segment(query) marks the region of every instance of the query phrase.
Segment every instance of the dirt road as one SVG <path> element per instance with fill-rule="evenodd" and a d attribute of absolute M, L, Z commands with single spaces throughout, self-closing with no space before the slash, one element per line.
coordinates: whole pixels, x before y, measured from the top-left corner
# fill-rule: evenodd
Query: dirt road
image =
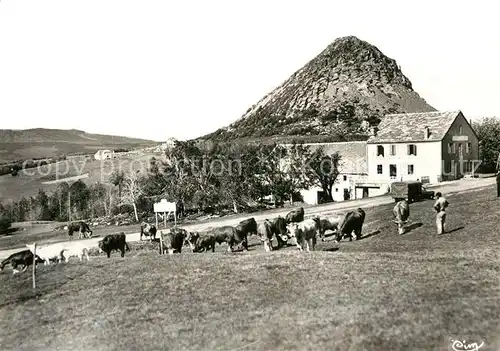
<path fill-rule="evenodd" d="M 389 195 L 383 196 L 325 204 L 311 207 L 305 209 L 305 217 L 309 217 L 315 214 L 345 213 L 349 210 L 359 207 L 364 209 L 387 204 L 395 202 Z M 427 187 L 437 192 L 440 191 L 445 195 L 470 191 L 476 191 L 477 189 L 487 187 L 495 184 L 495 178 L 475 178 L 471 179 L 464 179 L 456 181 L 452 181 Z M 185 229 L 189 231 L 205 231 L 215 227 L 230 225 L 235 225 L 243 219 L 239 216 L 235 218 L 222 218 L 219 220 L 213 220 L 208 223 L 204 222 L 182 226 Z M 267 218 L 273 218 L 279 215 L 284 216 L 291 210 L 289 208 L 279 211 L 273 211 L 273 213 L 264 212 L 249 214 L 248 217 L 254 217 L 257 222 L 263 221 Z M 102 237 L 88 239 L 75 241 L 72 242 L 82 242 L 91 247 L 97 247 L 97 243 Z M 0 251 L 0 259 L 3 259 L 16 252 L 23 250 L 25 248 L 19 248 L 15 249 Z M 140 233 L 127 234 L 127 242 L 140 241 Z"/>

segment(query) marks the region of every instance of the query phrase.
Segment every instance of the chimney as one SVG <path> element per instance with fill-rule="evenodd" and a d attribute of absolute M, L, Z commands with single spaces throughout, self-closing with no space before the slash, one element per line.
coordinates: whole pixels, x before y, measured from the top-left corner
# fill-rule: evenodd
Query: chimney
<path fill-rule="evenodd" d="M 376 136 L 378 131 L 378 128 L 376 126 L 372 126 L 370 129 L 370 135 L 372 136 Z"/>
<path fill-rule="evenodd" d="M 424 132 L 424 138 L 425 140 L 429 139 L 430 135 L 430 131 L 428 126 L 425 126 L 424 129 L 425 129 Z"/>

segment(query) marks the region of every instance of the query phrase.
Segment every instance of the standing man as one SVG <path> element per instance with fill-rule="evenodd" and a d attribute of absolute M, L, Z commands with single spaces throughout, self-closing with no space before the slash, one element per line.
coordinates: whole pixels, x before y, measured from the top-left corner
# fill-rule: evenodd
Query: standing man
<path fill-rule="evenodd" d="M 445 230 L 445 224 L 446 214 L 445 210 L 446 208 L 449 204 L 445 197 L 442 196 L 441 192 L 437 192 L 436 195 L 437 200 L 436 201 L 433 207 L 437 213 L 436 217 L 437 235 L 444 234 Z"/>

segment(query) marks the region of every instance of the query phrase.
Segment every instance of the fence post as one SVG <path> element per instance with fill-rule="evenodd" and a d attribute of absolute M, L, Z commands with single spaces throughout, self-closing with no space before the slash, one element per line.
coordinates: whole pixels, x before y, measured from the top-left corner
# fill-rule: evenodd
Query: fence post
<path fill-rule="evenodd" d="M 37 244 L 35 243 L 34 242 L 33 256 L 33 260 L 32 277 L 33 289 L 36 289 L 36 248 Z"/>

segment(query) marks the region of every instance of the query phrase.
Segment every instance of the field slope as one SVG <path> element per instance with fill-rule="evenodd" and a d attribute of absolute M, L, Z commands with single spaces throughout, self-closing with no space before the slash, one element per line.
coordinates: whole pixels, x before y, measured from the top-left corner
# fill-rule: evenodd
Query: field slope
<path fill-rule="evenodd" d="M 355 242 L 341 242 L 338 249 L 329 242 L 321 243 L 315 253 L 299 253 L 292 247 L 266 254 L 255 238 L 250 253 L 224 254 L 224 246 L 217 247 L 217 253 L 158 256 L 155 245 L 134 243 L 124 259 L 115 254 L 109 259 L 99 256 L 87 261 L 38 268 L 39 287 L 36 295 L 31 291 L 29 274 L 11 275 L 9 270 L 0 275 L 0 316 L 0 341 L 3 350 L 47 350 L 51 349 L 112 350 L 126 349 L 205 350 L 450 350 L 450 337 L 486 343 L 480 350 L 498 350 L 500 346 L 500 270 L 499 245 L 500 201 L 494 197 L 494 188 L 490 186 L 485 189 L 450 196 L 448 234 L 435 236 L 432 201 L 411 204 L 411 230 L 400 237 L 391 221 L 391 204 L 368 209 L 363 239 Z"/>
<path fill-rule="evenodd" d="M 4 162 L 34 158 L 57 157 L 63 154 L 68 155 L 79 153 L 93 154 L 100 149 L 109 149 L 126 148 L 128 149 L 151 146 L 155 146 L 157 142 L 149 140 L 108 135 L 92 134 L 79 130 L 63 130 L 57 129 L 35 128 L 36 129 L 16 130 L 12 130 L 0 129 L 0 161 Z"/>

